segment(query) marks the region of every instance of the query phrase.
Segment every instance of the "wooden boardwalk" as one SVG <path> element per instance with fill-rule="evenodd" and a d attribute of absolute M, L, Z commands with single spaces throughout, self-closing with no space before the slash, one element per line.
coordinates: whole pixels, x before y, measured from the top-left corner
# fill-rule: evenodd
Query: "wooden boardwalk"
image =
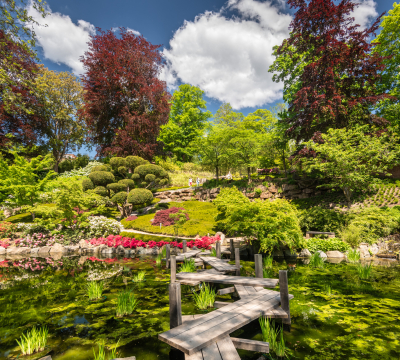
<path fill-rule="evenodd" d="M 199 257 L 202 261 L 208 265 L 212 266 L 214 269 L 220 272 L 230 272 L 238 270 L 236 266 L 228 264 L 227 262 L 222 260 L 215 257 L 207 256 L 199 256 Z M 198 255 L 202 255 L 204 254 L 200 254 Z"/>

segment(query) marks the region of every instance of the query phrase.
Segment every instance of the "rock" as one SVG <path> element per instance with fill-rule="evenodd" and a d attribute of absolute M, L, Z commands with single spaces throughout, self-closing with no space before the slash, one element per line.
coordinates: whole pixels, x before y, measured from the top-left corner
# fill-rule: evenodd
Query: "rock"
<path fill-rule="evenodd" d="M 342 262 L 343 260 L 344 262 L 344 258 L 327 258 L 326 261 L 330 263 L 337 264 Z"/>
<path fill-rule="evenodd" d="M 210 190 L 210 194 L 218 194 L 220 191 L 220 189 L 218 188 L 214 188 Z"/>
<path fill-rule="evenodd" d="M 368 249 L 369 249 L 369 244 L 365 243 L 361 243 L 359 246 L 358 250 L 360 254 L 360 258 L 363 259 L 367 259 L 371 258 L 371 255 Z"/>
<path fill-rule="evenodd" d="M 373 245 L 369 247 L 369 249 L 373 255 L 376 255 L 379 251 L 379 246 L 377 244 L 373 244 Z"/>
<path fill-rule="evenodd" d="M 138 248 L 136 248 L 136 254 L 138 255 L 142 255 L 146 254 L 146 248 L 140 247 Z"/>
<path fill-rule="evenodd" d="M 80 246 L 78 245 L 67 245 L 69 246 L 64 246 L 64 247 L 67 251 L 68 254 L 78 254 L 80 249 Z"/>
<path fill-rule="evenodd" d="M 303 194 L 299 194 L 298 197 L 299 199 L 303 199 L 308 198 L 308 194 L 302 193 Z"/>
<path fill-rule="evenodd" d="M 52 357 L 49 355 L 46 356 L 39 359 L 40 360 L 52 360 Z"/>
<path fill-rule="evenodd" d="M 328 258 L 344 258 L 345 256 L 346 255 L 339 251 L 327 251 L 326 254 Z"/>
<path fill-rule="evenodd" d="M 288 191 L 287 195 L 288 194 L 290 196 L 298 194 L 300 194 L 303 192 L 299 189 L 295 189 Z"/>
<path fill-rule="evenodd" d="M 286 257 L 295 258 L 297 257 L 297 253 L 296 252 L 292 252 L 289 250 L 284 250 L 284 256 Z"/>
<path fill-rule="evenodd" d="M 192 200 L 191 196 L 187 196 L 180 198 L 184 201 L 188 201 Z"/>
<path fill-rule="evenodd" d="M 268 189 L 269 192 L 273 193 L 277 193 L 278 191 L 277 187 L 275 185 L 271 185 Z"/>
<path fill-rule="evenodd" d="M 299 257 L 311 257 L 312 255 L 308 249 L 302 249 L 299 254 Z"/>
<path fill-rule="evenodd" d="M 85 240 L 80 240 L 78 244 L 80 248 L 87 248 L 91 247 L 91 244 Z"/>
<path fill-rule="evenodd" d="M 7 256 L 8 255 L 26 255 L 30 254 L 31 249 L 28 247 L 17 247 L 11 246 L 6 249 Z"/>
<path fill-rule="evenodd" d="M 286 191 L 298 190 L 298 186 L 294 184 L 284 184 L 282 185 L 283 191 L 287 192 Z"/>
<path fill-rule="evenodd" d="M 324 252 L 320 250 L 316 251 L 320 254 L 320 257 L 325 259 L 326 258 L 327 258 L 326 252 L 325 254 Z"/>
<path fill-rule="evenodd" d="M 201 240 L 201 237 L 198 235 L 196 235 L 195 240 Z"/>
<path fill-rule="evenodd" d="M 64 248 L 64 246 L 58 243 L 56 243 L 51 247 L 50 251 L 50 255 L 54 254 L 55 253 L 67 253 L 68 251 L 68 250 Z"/>
<path fill-rule="evenodd" d="M 31 250 L 30 255 L 35 257 L 36 256 L 38 255 L 39 248 L 31 248 Z"/>
<path fill-rule="evenodd" d="M 272 196 L 271 194 L 267 192 L 263 192 L 262 194 L 261 192 L 260 198 L 263 199 L 267 199 L 271 197 Z"/>
<path fill-rule="evenodd" d="M 312 194 L 314 191 L 314 189 L 307 188 L 303 190 L 303 193 L 310 194 Z"/>
<path fill-rule="evenodd" d="M 251 199 L 254 198 L 255 198 L 255 192 L 251 192 L 253 193 L 247 193 L 246 196 Z"/>
<path fill-rule="evenodd" d="M 0 247 L 0 255 L 4 255 L 6 253 L 6 249 L 4 247 Z"/>
<path fill-rule="evenodd" d="M 38 257 L 48 257 L 50 253 L 51 247 L 49 246 L 45 246 L 40 248 L 39 249 L 37 256 L 38 254 Z"/>
<path fill-rule="evenodd" d="M 113 247 L 105 247 L 107 248 L 103 248 L 101 253 L 104 254 L 112 254 L 116 252 L 116 249 Z"/>
<path fill-rule="evenodd" d="M 119 245 L 116 250 L 117 254 L 119 254 L 123 255 L 125 252 L 125 248 L 121 245 Z"/>
<path fill-rule="evenodd" d="M 263 185 L 257 185 L 259 186 L 255 187 L 255 189 L 260 189 L 262 193 L 263 192 L 267 190 L 267 189 L 268 188 Z"/>

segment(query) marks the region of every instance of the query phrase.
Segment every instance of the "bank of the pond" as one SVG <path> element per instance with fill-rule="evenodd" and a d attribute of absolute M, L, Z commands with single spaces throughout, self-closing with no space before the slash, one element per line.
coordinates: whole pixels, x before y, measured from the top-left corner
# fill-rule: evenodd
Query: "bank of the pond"
<path fill-rule="evenodd" d="M 3 260 L 0 264 L 0 336 L 1 340 L 0 359 L 15 359 L 20 353 L 16 340 L 34 325 L 48 325 L 50 334 L 47 351 L 51 351 L 52 359 L 93 359 L 93 348 L 97 349 L 97 344 L 104 340 L 106 345 L 115 346 L 119 340 L 119 357 L 134 356 L 138 359 L 170 360 L 170 347 L 157 339 L 158 334 L 169 329 L 168 271 L 156 265 L 155 258 L 149 256 L 129 258 L 103 258 L 75 256 L 58 259 L 30 258 L 17 260 Z M 285 333 L 286 344 L 293 359 L 399 359 L 400 353 L 400 268 L 397 262 L 387 262 L 390 266 L 372 266 L 371 279 L 360 280 L 357 265 L 348 263 L 334 264 L 326 263 L 322 269 L 312 268 L 301 261 L 294 260 L 290 265 L 284 261 L 274 262 L 273 267 L 265 273 L 270 277 L 277 277 L 279 269 L 289 269 L 289 291 L 296 297 L 291 301 L 292 331 Z M 116 302 L 118 291 L 131 288 L 140 303 L 133 314 L 122 318 L 116 316 Z M 102 299 L 98 301 L 88 301 L 86 290 L 89 280 L 103 281 L 105 286 Z M 252 323 L 230 335 L 236 337 L 262 339 L 258 321 Z M 194 306 L 192 288 L 184 286 L 182 297 L 182 314 L 200 313 Z M 262 355 L 239 350 L 242 359 L 255 360 Z M 242 261 L 243 271 L 247 274 L 254 274 L 254 263 Z M 145 282 L 133 283 L 133 278 L 140 271 L 146 271 Z M 231 301 L 229 294 L 217 298 L 221 301 Z"/>

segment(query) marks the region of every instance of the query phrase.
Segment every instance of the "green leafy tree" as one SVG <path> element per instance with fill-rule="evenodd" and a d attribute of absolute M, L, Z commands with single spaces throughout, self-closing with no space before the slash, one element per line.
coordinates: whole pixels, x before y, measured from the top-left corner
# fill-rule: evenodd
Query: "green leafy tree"
<path fill-rule="evenodd" d="M 171 213 L 170 212 L 169 217 L 174 219 L 175 221 L 173 227 L 174 227 L 175 235 L 177 238 L 179 234 L 179 230 L 187 221 L 187 215 L 184 209 L 180 209 L 177 213 Z"/>
<path fill-rule="evenodd" d="M 384 16 L 381 25 L 381 31 L 377 37 L 372 41 L 375 45 L 373 51 L 384 57 L 383 63 L 387 66 L 381 73 L 381 79 L 379 83 L 379 87 L 381 91 L 390 94 L 392 98 L 385 99 L 378 104 L 377 108 L 381 115 L 391 122 L 399 133 L 400 129 L 400 5 L 395 2 L 392 9 L 388 12 L 388 15 Z"/>
<path fill-rule="evenodd" d="M 329 179 L 329 184 L 324 186 L 342 189 L 350 209 L 352 193 L 356 191 L 369 189 L 373 185 L 380 181 L 377 177 L 380 175 L 390 175 L 387 170 L 391 167 L 398 161 L 399 153 L 398 138 L 392 134 L 386 133 L 377 136 L 367 127 L 360 127 L 352 129 L 329 129 L 326 134 L 322 134 L 319 142 L 310 141 L 306 143 L 307 148 L 312 151 L 315 157 L 307 158 L 302 158 L 302 163 L 306 171 L 318 171 L 324 178 Z"/>
<path fill-rule="evenodd" d="M 33 207 L 35 203 L 39 202 L 39 194 L 45 191 L 45 188 L 55 174 L 52 170 L 49 170 L 43 178 L 38 177 L 38 172 L 49 169 L 53 165 L 54 161 L 51 155 L 41 156 L 36 157 L 29 160 L 18 154 L 18 151 L 15 149 L 10 152 L 14 155 L 14 160 L 12 164 L 9 164 L 4 158 L 0 156 L 0 199 L 3 203 L 6 199 L 12 202 L 16 207 L 20 207 L 26 205 Z M 32 210 L 32 218 L 34 219 L 35 215 Z"/>
<path fill-rule="evenodd" d="M 244 114 L 233 111 L 232 107 L 231 107 L 230 103 L 223 103 L 217 111 L 215 115 L 214 114 L 214 118 L 213 122 L 216 124 L 221 124 L 231 126 L 235 126 L 244 119 Z"/>
<path fill-rule="evenodd" d="M 206 107 L 206 102 L 203 98 L 204 92 L 197 87 L 187 84 L 183 84 L 179 86 L 179 90 L 175 91 L 172 98 L 172 103 L 168 123 L 162 126 L 158 140 L 163 141 L 165 150 L 173 153 L 177 157 L 178 161 L 182 161 L 186 162 L 191 160 L 195 153 L 192 145 L 194 140 L 201 136 L 206 125 L 207 119 L 213 115 L 208 111 L 203 111 Z"/>

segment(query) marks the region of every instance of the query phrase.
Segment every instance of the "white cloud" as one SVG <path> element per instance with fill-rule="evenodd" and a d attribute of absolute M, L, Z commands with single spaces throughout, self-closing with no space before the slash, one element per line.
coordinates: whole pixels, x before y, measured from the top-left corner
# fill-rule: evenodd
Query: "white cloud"
<path fill-rule="evenodd" d="M 78 20 L 77 24 L 73 23 L 70 17 L 59 13 L 53 13 L 48 8 L 49 15 L 44 19 L 39 15 L 35 9 L 29 6 L 28 11 L 29 15 L 34 17 L 40 23 L 48 24 L 44 26 L 35 27 L 35 31 L 37 35 L 37 43 L 42 47 L 45 58 L 58 63 L 62 63 L 70 67 L 77 76 L 84 73 L 83 65 L 79 59 L 88 48 L 89 36 L 96 33 L 95 26 L 84 20 Z"/>
<path fill-rule="evenodd" d="M 254 0 L 229 0 L 226 7 L 217 12 L 206 12 L 196 17 L 194 21 L 186 21 L 181 28 L 177 30 L 171 40 L 169 49 L 163 50 L 167 65 L 160 76 L 168 82 L 169 86 L 174 86 L 179 78 L 182 82 L 198 86 L 206 92 L 207 96 L 226 102 L 230 102 L 233 108 L 251 107 L 273 102 L 282 97 L 282 83 L 274 83 L 268 69 L 273 62 L 272 47 L 280 44 L 289 34 L 288 27 L 292 18 L 290 15 L 282 13 L 279 8 L 273 5 L 271 1 L 261 2 Z M 239 16 L 231 18 L 225 16 L 225 10 L 236 10 Z"/>
<path fill-rule="evenodd" d="M 132 32 L 134 35 L 139 36 L 142 34 L 138 31 L 133 29 L 132 29 L 128 27 L 127 30 L 127 32 Z"/>
<path fill-rule="evenodd" d="M 355 18 L 355 24 L 359 24 L 360 25 L 360 29 L 363 30 L 369 26 L 378 16 L 378 12 L 377 14 L 376 7 L 377 5 L 374 0 L 362 0 L 356 8 L 355 8 L 352 16 Z"/>

